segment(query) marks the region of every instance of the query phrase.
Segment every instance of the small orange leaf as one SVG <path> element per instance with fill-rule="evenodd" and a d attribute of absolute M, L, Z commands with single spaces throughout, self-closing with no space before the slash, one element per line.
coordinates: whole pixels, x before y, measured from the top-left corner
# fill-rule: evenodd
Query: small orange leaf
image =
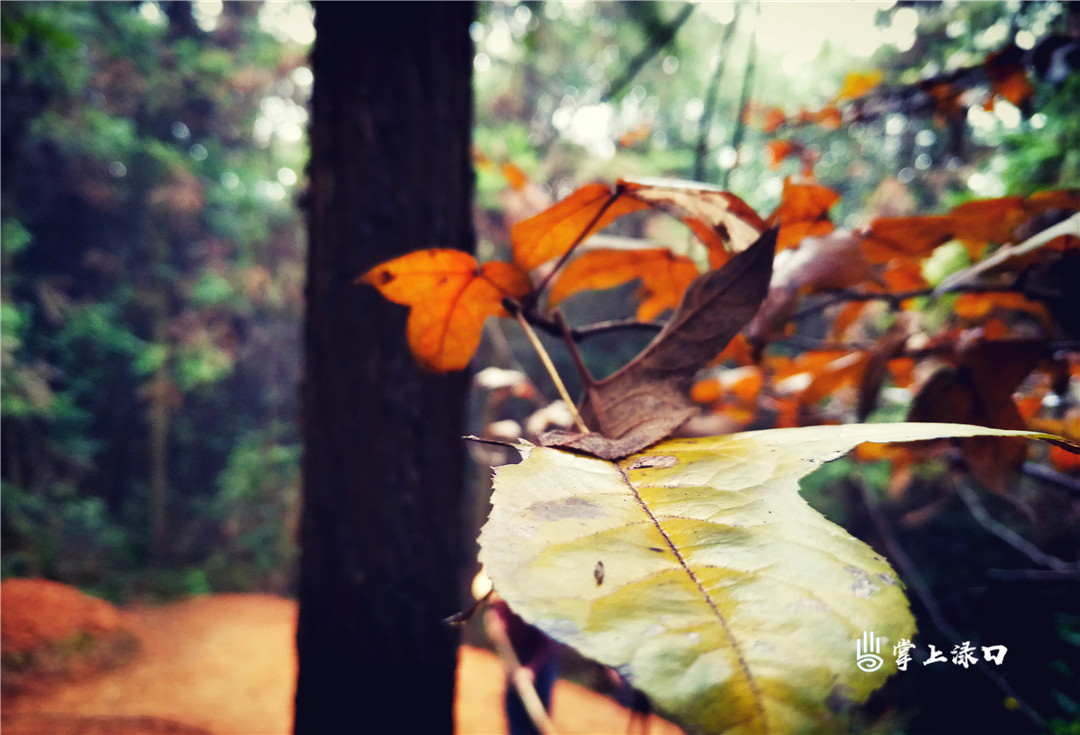
<path fill-rule="evenodd" d="M 775 140 L 767 144 L 766 148 L 769 160 L 768 161 L 769 167 L 774 170 L 778 169 L 782 161 L 787 157 L 795 152 L 795 143 L 790 140 Z"/>
<path fill-rule="evenodd" d="M 754 362 L 753 349 L 746 337 L 744 333 L 740 333 L 735 336 L 721 352 L 710 364 L 719 365 L 728 362 L 734 362 L 739 365 L 748 365 Z"/>
<path fill-rule="evenodd" d="M 819 111 L 816 115 L 816 120 L 821 127 L 831 130 L 839 130 L 843 122 L 843 116 L 840 110 L 834 106 L 828 106 Z"/>
<path fill-rule="evenodd" d="M 766 112 L 763 128 L 763 132 L 767 134 L 773 133 L 786 123 L 786 116 L 782 110 L 776 107 L 771 107 Z"/>
<path fill-rule="evenodd" d="M 954 313 L 961 318 L 974 321 L 986 319 L 993 312 L 998 309 L 1003 309 L 1026 312 L 1031 314 L 1037 318 L 1045 325 L 1050 325 L 1050 318 L 1046 308 L 1042 303 L 1030 300 L 1020 293 L 1013 292 L 966 293 L 959 296 L 954 304 Z"/>
<path fill-rule="evenodd" d="M 528 177 L 522 169 L 511 162 L 507 162 L 502 165 L 501 170 L 504 177 L 514 191 L 522 191 L 528 182 Z"/>
<path fill-rule="evenodd" d="M 621 190 L 612 190 L 608 185 L 596 183 L 584 186 L 537 215 L 516 224 L 510 231 L 515 263 L 522 269 L 528 271 L 548 261 L 562 256 L 571 248 L 574 242 L 602 229 L 622 215 L 645 208 L 646 204 L 628 197 L 619 195 Z M 587 227 L 589 232 L 582 236 Z"/>
<path fill-rule="evenodd" d="M 1015 106 L 1020 107 L 1030 100 L 1035 90 L 1028 81 L 1027 73 L 1023 66 L 1024 52 L 1014 44 L 1009 45 L 987 56 L 984 62 L 984 68 L 990 80 L 994 93 L 1003 97 Z"/>
<path fill-rule="evenodd" d="M 356 280 L 376 287 L 387 300 L 410 306 L 407 327 L 407 340 L 413 354 L 423 368 L 437 372 L 459 370 L 466 366 L 479 344 L 484 322 L 488 316 L 505 316 L 502 298 L 523 296 L 531 289 L 527 276 L 513 265 L 502 262 L 489 262 L 479 266 L 471 254 L 453 249 L 427 249 L 408 254 L 374 267 Z"/>
<path fill-rule="evenodd" d="M 874 69 L 867 72 L 853 72 L 846 75 L 836 98 L 837 100 L 852 99 L 864 96 L 878 86 L 884 77 L 882 71 Z"/>
<path fill-rule="evenodd" d="M 651 321 L 668 309 L 677 307 L 684 292 L 698 274 L 697 268 L 689 258 L 675 255 L 663 248 L 643 250 L 596 250 L 583 254 L 572 261 L 559 276 L 551 288 L 548 303 L 553 307 L 572 294 L 585 289 L 607 289 L 639 278 L 642 283 L 641 295 L 642 300 L 637 312 L 639 321 Z"/>
<path fill-rule="evenodd" d="M 793 184 L 790 179 L 785 179 L 781 203 L 767 220 L 768 225 L 782 224 L 777 243 L 778 250 L 794 247 L 805 237 L 826 235 L 834 229 L 827 212 L 841 198 L 838 193 L 827 187 L 815 184 Z"/>
<path fill-rule="evenodd" d="M 866 352 L 854 352 L 836 359 L 824 366 L 814 377 L 811 383 L 800 396 L 800 401 L 805 404 L 814 404 L 844 385 L 857 384 L 861 381 L 864 373 L 870 362 L 870 354 Z"/>

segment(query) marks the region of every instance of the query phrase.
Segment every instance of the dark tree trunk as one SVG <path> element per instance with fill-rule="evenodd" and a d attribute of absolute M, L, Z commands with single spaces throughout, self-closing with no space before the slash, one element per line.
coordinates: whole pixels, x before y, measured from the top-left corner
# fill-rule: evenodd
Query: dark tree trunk
<path fill-rule="evenodd" d="M 325 3 L 316 3 L 310 175 L 310 252 L 308 265 L 302 521 L 295 732 L 300 733 L 451 733 L 457 634 L 440 620 L 460 608 L 458 577 L 464 555 L 462 427 L 467 376 L 423 374 L 405 344 L 405 308 L 385 301 L 372 288 L 353 284 L 355 278 L 382 261 L 425 246 L 472 248 L 471 90 L 472 48 L 469 34 L 474 8 L 466 3 Z"/>

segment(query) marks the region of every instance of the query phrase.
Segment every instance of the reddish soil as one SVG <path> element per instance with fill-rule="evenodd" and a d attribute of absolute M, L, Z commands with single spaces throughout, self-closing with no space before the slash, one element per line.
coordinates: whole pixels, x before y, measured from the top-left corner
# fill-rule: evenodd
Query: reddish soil
<path fill-rule="evenodd" d="M 104 603 L 71 597 L 67 611 L 84 604 L 89 619 L 101 622 L 98 631 L 108 631 L 120 624 L 140 639 L 141 648 L 132 660 L 119 668 L 52 679 L 4 698 L 1 722 L 5 735 L 133 735 L 137 733 L 149 735 L 266 735 L 290 732 L 296 665 L 294 642 L 296 607 L 293 601 L 266 595 L 213 595 L 164 606 L 126 608 L 114 616 L 114 610 Z M 499 659 L 486 651 L 463 646 L 459 662 L 456 719 L 458 733 L 506 733 L 502 711 L 503 675 Z M 553 718 L 560 733 L 626 733 L 630 714 L 611 700 L 569 682 L 558 681 L 554 693 Z M 36 607 L 37 614 L 10 613 L 19 594 L 9 596 L 6 582 L 2 590 L 4 647 L 48 638 L 49 621 L 66 631 L 60 620 L 69 614 L 53 607 Z M 654 735 L 679 734 L 679 729 L 655 717 L 650 720 L 648 732 Z"/>

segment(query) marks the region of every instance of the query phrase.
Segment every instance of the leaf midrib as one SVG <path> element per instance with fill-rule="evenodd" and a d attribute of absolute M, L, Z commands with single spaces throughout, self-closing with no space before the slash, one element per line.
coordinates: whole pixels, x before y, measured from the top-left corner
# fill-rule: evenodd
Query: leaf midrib
<path fill-rule="evenodd" d="M 619 473 L 622 480 L 634 498 L 673 553 L 679 564 L 694 584 L 716 617 L 738 661 L 742 673 L 752 694 L 761 724 L 761 732 L 768 732 L 767 718 L 763 702 L 763 697 L 751 672 L 746 658 L 725 617 L 708 591 L 683 556 L 680 550 L 668 534 L 661 523 L 641 496 L 624 469 L 616 463 L 612 463 Z"/>

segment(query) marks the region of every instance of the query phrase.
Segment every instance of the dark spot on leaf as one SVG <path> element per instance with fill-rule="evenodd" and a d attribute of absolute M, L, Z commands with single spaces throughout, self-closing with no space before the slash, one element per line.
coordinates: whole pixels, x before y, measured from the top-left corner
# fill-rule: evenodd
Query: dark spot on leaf
<path fill-rule="evenodd" d="M 545 502 L 531 506 L 533 518 L 544 521 L 553 521 L 567 519 L 594 519 L 603 516 L 604 512 L 599 506 L 584 499 L 576 497 L 572 497 L 561 500 Z"/>
<path fill-rule="evenodd" d="M 604 565 L 602 561 L 597 561 L 593 571 L 593 574 L 596 581 L 597 586 L 599 586 L 603 583 L 604 577 Z"/>
<path fill-rule="evenodd" d="M 667 468 L 676 464 L 678 459 L 674 456 L 666 455 L 664 456 L 650 456 L 640 457 L 628 466 L 627 470 L 633 470 L 653 468 Z"/>
<path fill-rule="evenodd" d="M 714 228 L 715 231 L 725 243 L 730 243 L 732 239 L 730 232 L 726 226 L 722 223 L 718 223 Z"/>
<path fill-rule="evenodd" d="M 655 552 L 659 553 L 663 553 L 664 550 L 662 548 L 654 547 L 649 547 L 649 550 Z"/>
<path fill-rule="evenodd" d="M 393 273 L 388 270 L 384 270 L 380 272 L 378 277 L 381 285 L 385 285 L 393 281 L 396 277 Z"/>
<path fill-rule="evenodd" d="M 449 278 L 450 277 L 443 275 L 445 276 L 440 277 L 439 282 L 438 280 L 438 285 L 442 285 L 448 282 Z"/>

